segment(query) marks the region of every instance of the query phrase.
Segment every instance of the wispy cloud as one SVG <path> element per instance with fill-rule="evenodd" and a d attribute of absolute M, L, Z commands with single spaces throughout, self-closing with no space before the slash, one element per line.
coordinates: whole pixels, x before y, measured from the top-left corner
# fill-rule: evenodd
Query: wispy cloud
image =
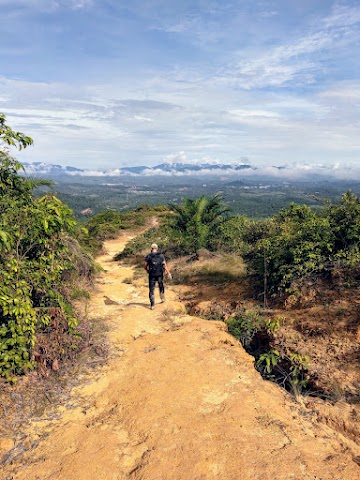
<path fill-rule="evenodd" d="M 32 11 L 34 14 L 36 11 L 45 12 L 55 12 L 59 9 L 63 8 L 78 9 L 82 9 L 90 7 L 95 4 L 95 0 L 0 0 L 0 7 L 5 8 L 13 10 L 21 8 L 25 10 Z"/>
<path fill-rule="evenodd" d="M 71 8 L 76 9 L 74 10 L 79 10 L 93 6 L 95 0 L 72 0 L 64 2 L 65 6 L 69 3 Z"/>
<path fill-rule="evenodd" d="M 335 6 L 331 15 L 318 19 L 320 26 L 309 26 L 307 32 L 292 42 L 285 42 L 279 45 L 265 49 L 250 59 L 242 53 L 236 55 L 231 63 L 219 71 L 216 76 L 218 81 L 246 89 L 270 87 L 279 87 L 290 84 L 312 84 L 316 82 L 319 76 L 323 76 L 326 66 L 323 60 L 323 56 L 360 41 L 360 30 L 358 26 L 360 19 L 360 6 L 355 7 Z"/>
<path fill-rule="evenodd" d="M 339 28 L 354 25 L 360 22 L 360 5 L 351 5 L 347 4 L 335 3 L 335 5 L 333 6 L 331 14 L 325 17 L 322 21 L 323 25 L 327 28 Z"/>

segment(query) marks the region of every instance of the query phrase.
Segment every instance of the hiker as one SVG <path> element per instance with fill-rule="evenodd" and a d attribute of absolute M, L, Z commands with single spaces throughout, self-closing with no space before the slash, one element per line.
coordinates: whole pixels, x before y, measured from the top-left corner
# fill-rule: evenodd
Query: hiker
<path fill-rule="evenodd" d="M 150 308 L 154 310 L 155 300 L 155 296 L 154 291 L 156 282 L 158 282 L 159 289 L 161 302 L 165 302 L 164 287 L 163 278 L 164 270 L 170 280 L 172 279 L 171 274 L 167 266 L 164 255 L 158 252 L 158 245 L 154 243 L 151 246 L 151 253 L 146 256 L 145 259 L 144 269 L 148 272 L 149 276 L 149 290 Z"/>

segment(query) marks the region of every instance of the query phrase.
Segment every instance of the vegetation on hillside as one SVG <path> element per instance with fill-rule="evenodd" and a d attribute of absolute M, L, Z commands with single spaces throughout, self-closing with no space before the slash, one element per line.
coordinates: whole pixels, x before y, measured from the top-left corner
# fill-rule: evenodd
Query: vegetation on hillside
<path fill-rule="evenodd" d="M 312 209 L 306 205 L 292 204 L 269 219 L 261 220 L 253 220 L 241 215 L 230 215 L 230 211 L 219 194 L 208 198 L 202 196 L 195 199 L 184 199 L 180 205 L 169 204 L 172 214 L 164 218 L 160 225 L 149 230 L 129 243 L 120 258 L 133 257 L 143 252 L 152 241 L 157 241 L 162 251 L 172 258 L 195 253 L 202 247 L 214 252 L 234 254 L 244 257 L 257 294 L 262 293 L 265 304 L 272 299 L 284 298 L 299 293 L 303 284 L 323 279 L 333 281 L 338 277 L 344 286 L 356 282 L 360 274 L 360 199 L 350 191 L 342 195 L 341 201 L 329 203 L 322 209 Z"/>
<path fill-rule="evenodd" d="M 72 211 L 51 193 L 35 199 L 31 192 L 40 183 L 19 174 L 23 166 L 9 154 L 8 145 L 22 149 L 32 144 L 32 139 L 19 132 L 15 132 L 7 125 L 5 115 L 0 116 L 0 258 L 1 271 L 0 294 L 0 375 L 8 380 L 15 380 L 17 375 L 33 369 L 36 364 L 50 364 L 54 369 L 58 368 L 58 363 L 72 352 L 82 342 L 77 329 L 78 323 L 71 301 L 71 293 L 79 289 L 80 277 L 89 280 L 93 272 L 93 262 L 82 250 L 76 239 L 81 232 L 72 215 Z"/>
<path fill-rule="evenodd" d="M 263 288 L 265 297 L 286 297 L 290 295 L 300 295 L 302 286 L 308 283 L 315 283 L 321 280 L 332 282 L 338 277 L 344 286 L 356 282 L 359 276 L 360 249 L 360 202 L 358 197 L 350 192 L 346 192 L 339 202 L 328 204 L 322 211 L 313 211 L 308 206 L 291 204 L 289 208 L 283 210 L 267 222 L 261 236 L 250 246 L 245 256 L 253 272 L 258 288 Z"/>
<path fill-rule="evenodd" d="M 101 250 L 104 240 L 114 238 L 118 235 L 120 230 L 147 226 L 151 225 L 151 221 L 156 218 L 156 222 L 160 219 L 167 215 L 168 211 L 167 207 L 161 206 L 157 206 L 141 205 L 133 211 L 124 213 L 113 210 L 106 210 L 99 213 L 90 218 L 85 224 L 86 229 L 81 237 L 81 243 L 85 249 L 89 251 L 93 254 L 98 254 Z"/>
<path fill-rule="evenodd" d="M 227 222 L 231 210 L 225 205 L 221 196 L 218 194 L 208 197 L 202 196 L 194 200 L 185 198 L 180 205 L 170 204 L 161 219 L 158 225 L 149 229 L 130 242 L 128 244 L 122 253 L 118 255 L 117 259 L 129 258 L 138 259 L 139 255 L 149 248 L 149 246 L 155 241 L 163 252 L 174 258 L 183 255 L 193 254 L 202 248 L 212 249 L 221 231 L 222 226 Z"/>
<path fill-rule="evenodd" d="M 170 203 L 180 204 L 183 197 L 194 198 L 202 196 L 210 197 L 220 191 L 227 205 L 231 207 L 235 214 L 245 215 L 253 219 L 267 218 L 288 207 L 291 202 L 316 208 L 321 209 L 325 198 L 337 202 L 340 198 L 342 193 L 350 189 L 360 196 L 360 182 L 355 179 L 351 182 L 345 181 L 302 181 L 292 180 L 286 183 L 281 179 L 244 179 L 237 181 L 230 177 L 217 177 L 183 176 L 179 177 L 167 176 L 151 176 L 91 177 L 81 176 L 53 177 L 56 182 L 54 189 L 56 195 L 74 211 L 75 218 L 81 222 L 85 222 L 88 217 L 82 212 L 90 208 L 95 215 L 105 210 L 111 209 L 121 212 L 133 211 L 143 204 L 152 205 L 166 205 Z"/>

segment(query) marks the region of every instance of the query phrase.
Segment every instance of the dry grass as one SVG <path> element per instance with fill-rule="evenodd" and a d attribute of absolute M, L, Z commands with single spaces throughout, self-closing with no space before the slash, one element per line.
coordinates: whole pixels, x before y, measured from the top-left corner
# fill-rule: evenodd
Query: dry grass
<path fill-rule="evenodd" d="M 123 283 L 128 284 L 132 284 L 133 282 L 133 278 L 131 277 L 127 277 L 123 279 L 122 282 Z"/>
<path fill-rule="evenodd" d="M 224 255 L 220 254 L 211 258 L 178 263 L 172 270 L 175 283 L 192 283 L 197 282 L 201 283 L 220 284 L 234 282 L 244 277 L 246 273 L 246 268 L 242 258 L 234 255 Z"/>
<path fill-rule="evenodd" d="M 180 317 L 184 315 L 184 311 L 181 309 L 172 308 L 168 308 L 163 311 L 161 315 L 160 320 L 169 324 L 170 330 L 175 330 L 179 328 L 182 324 L 183 323 L 180 318 Z"/>

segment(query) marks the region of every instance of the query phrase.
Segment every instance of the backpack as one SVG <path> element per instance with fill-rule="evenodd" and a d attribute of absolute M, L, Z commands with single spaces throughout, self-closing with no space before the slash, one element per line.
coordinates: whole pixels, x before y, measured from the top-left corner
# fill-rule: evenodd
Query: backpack
<path fill-rule="evenodd" d="M 159 253 L 153 253 L 148 255 L 147 259 L 148 269 L 149 275 L 155 277 L 164 275 L 163 274 L 163 266 L 164 260 L 165 260 L 163 255 Z"/>

